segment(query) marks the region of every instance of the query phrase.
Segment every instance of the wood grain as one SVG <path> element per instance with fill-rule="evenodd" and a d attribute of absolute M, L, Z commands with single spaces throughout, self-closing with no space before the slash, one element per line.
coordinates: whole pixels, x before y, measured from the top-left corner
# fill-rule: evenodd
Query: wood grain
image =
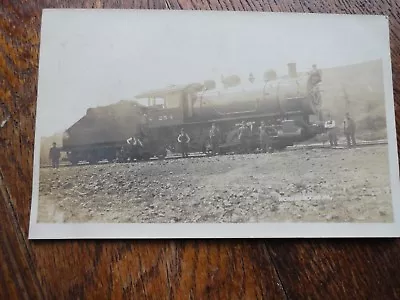
<path fill-rule="evenodd" d="M 0 299 L 226 299 L 317 299 L 321 298 L 348 299 L 400 299 L 400 243 L 398 239 L 384 240 L 317 239 L 311 240 L 236 240 L 134 241 L 75 241 L 35 242 L 27 240 L 30 206 L 36 97 L 41 8 L 125 8 L 244 10 L 286 12 L 384 14 L 390 17 L 392 61 L 397 129 L 400 133 L 399 93 L 400 89 L 400 12 L 398 1 L 356 1 L 352 0 L 306 1 L 295 0 L 275 1 L 241 0 L 168 0 L 162 1 L 124 0 L 10 1 L 3 0 L 0 5 L 0 121 L 10 116 L 9 120 L 0 131 L 0 188 L 1 240 L 0 259 L 1 265 L 0 288 Z"/>

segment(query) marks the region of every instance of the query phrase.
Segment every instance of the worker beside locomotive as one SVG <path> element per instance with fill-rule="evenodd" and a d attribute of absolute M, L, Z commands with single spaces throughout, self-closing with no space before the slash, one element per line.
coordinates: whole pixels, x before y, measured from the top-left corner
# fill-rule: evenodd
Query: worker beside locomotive
<path fill-rule="evenodd" d="M 180 147 L 183 159 L 188 157 L 190 138 L 189 135 L 185 132 L 184 128 L 181 128 L 181 131 L 177 139 L 177 140 L 180 145 Z"/>
<path fill-rule="evenodd" d="M 264 121 L 261 121 L 261 124 L 259 128 L 259 132 L 260 146 L 261 151 L 265 153 L 271 151 L 270 143 L 270 139 L 269 134 L 267 130 L 267 127 Z"/>
<path fill-rule="evenodd" d="M 219 130 L 215 123 L 212 123 L 212 125 L 209 134 L 210 141 L 211 153 L 213 155 L 219 154 L 220 135 L 220 131 Z"/>
<path fill-rule="evenodd" d="M 133 101 L 88 110 L 87 115 L 80 120 L 66 131 L 66 137 L 63 141 L 63 151 L 67 152 L 68 157 L 73 164 L 80 160 L 89 159 L 91 163 L 102 159 L 115 160 L 122 147 L 131 159 L 148 159 L 153 156 L 164 157 L 167 149 L 183 149 L 182 154 L 186 158 L 189 152 L 205 152 L 209 148 L 214 155 L 232 152 L 251 153 L 257 148 L 280 149 L 311 138 L 321 129 L 310 122 L 310 116 L 317 114 L 321 106 L 321 96 L 319 90 L 321 79 L 321 72 L 314 65 L 311 73 L 297 73 L 295 63 L 289 63 L 287 76 L 279 79 L 274 71 L 265 72 L 265 82 L 261 84 L 256 82 L 251 73 L 248 84 L 242 83 L 237 76 L 223 77 L 223 89 L 218 89 L 213 81 L 206 81 L 202 84 L 196 83 L 180 86 L 174 86 L 137 95 L 135 99 L 148 100 L 147 106 Z M 190 138 L 190 144 L 177 139 L 180 133 L 181 127 Z M 143 145 L 127 145 L 127 137 L 140 138 Z M 262 133 L 254 129 L 259 128 L 263 120 Z M 270 124 L 265 127 L 265 121 Z M 158 103 L 161 98 L 162 104 Z"/>

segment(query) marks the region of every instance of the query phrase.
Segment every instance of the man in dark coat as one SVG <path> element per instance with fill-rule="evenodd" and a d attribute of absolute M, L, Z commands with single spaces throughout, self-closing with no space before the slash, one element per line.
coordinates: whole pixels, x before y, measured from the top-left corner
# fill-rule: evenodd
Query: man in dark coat
<path fill-rule="evenodd" d="M 355 134 L 356 126 L 354 120 L 350 117 L 349 113 L 346 113 L 346 116 L 344 122 L 344 133 L 346 137 L 348 147 L 355 146 L 356 144 Z"/>
<path fill-rule="evenodd" d="M 131 160 L 138 159 L 141 153 L 142 147 L 143 149 L 143 144 L 141 140 L 135 136 L 131 136 L 127 141 L 128 146 L 129 144 L 129 155 Z"/>
<path fill-rule="evenodd" d="M 61 154 L 60 150 L 57 146 L 55 142 L 53 142 L 51 149 L 50 147 L 49 155 L 49 159 L 50 159 L 52 163 L 52 167 L 54 168 L 58 168 L 59 166 L 59 161 Z"/>

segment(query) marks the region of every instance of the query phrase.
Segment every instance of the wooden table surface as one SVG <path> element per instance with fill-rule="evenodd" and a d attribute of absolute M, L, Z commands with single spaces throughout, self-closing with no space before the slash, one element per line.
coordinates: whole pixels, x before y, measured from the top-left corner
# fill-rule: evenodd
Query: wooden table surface
<path fill-rule="evenodd" d="M 314 1 L 288 0 L 283 1 L 241 0 L 128 0 L 81 0 L 40 0 L 36 1 L 20 0 L 2 0 L 0 7 L 0 122 L 10 114 L 10 119 L 0 130 L 0 229 L 1 238 L 0 259 L 0 299 L 197 299 L 391 299 L 400 298 L 400 239 L 349 239 L 215 240 L 93 241 L 31 241 L 27 240 L 30 206 L 37 83 L 41 8 L 133 8 L 242 10 L 340 13 L 383 14 L 390 16 L 392 61 L 396 108 L 397 129 L 400 133 L 399 89 L 400 55 L 400 7 L 396 0 L 363 1 L 343 0 Z"/>

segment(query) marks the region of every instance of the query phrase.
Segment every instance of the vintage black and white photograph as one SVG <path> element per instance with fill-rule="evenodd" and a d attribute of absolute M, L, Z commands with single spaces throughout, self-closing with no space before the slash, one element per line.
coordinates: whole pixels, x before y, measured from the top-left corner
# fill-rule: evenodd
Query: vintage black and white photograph
<path fill-rule="evenodd" d="M 311 233 L 315 236 L 382 236 L 399 234 L 399 177 L 388 28 L 388 19 L 382 16 L 334 15 L 280 13 L 120 10 L 44 10 L 42 20 L 36 124 L 34 178 L 32 197 L 31 238 L 64 237 L 55 231 L 57 227 L 69 237 L 143 237 L 140 225 L 158 224 L 148 237 L 209 236 L 234 237 L 237 229 L 242 237 L 305 236 Z M 118 229 L 102 234 L 105 224 L 125 224 L 123 235 Z M 214 224 L 202 232 L 201 224 Z M 86 224 L 92 227 L 90 233 L 85 233 Z M 335 223 L 347 226 L 334 229 Z M 185 233 L 174 234 L 180 227 Z"/>

